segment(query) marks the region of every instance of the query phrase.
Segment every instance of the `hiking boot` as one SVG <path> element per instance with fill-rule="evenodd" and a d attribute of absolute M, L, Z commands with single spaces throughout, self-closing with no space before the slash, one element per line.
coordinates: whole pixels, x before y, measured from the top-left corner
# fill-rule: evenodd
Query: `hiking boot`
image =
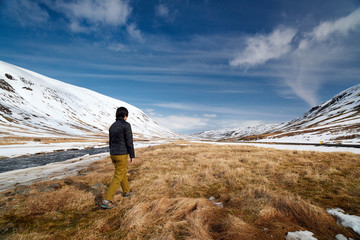
<path fill-rule="evenodd" d="M 131 196 L 136 194 L 136 192 L 132 190 L 131 189 L 129 193 L 124 193 L 121 195 L 125 198 L 127 198 Z"/>
<path fill-rule="evenodd" d="M 117 205 L 113 203 L 112 202 L 107 200 L 103 200 L 100 206 L 104 209 L 110 209 L 116 207 Z"/>

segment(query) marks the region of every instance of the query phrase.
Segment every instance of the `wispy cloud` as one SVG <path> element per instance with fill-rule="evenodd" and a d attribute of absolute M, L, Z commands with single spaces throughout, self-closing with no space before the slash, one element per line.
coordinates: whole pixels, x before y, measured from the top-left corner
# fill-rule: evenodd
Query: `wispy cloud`
<path fill-rule="evenodd" d="M 173 22 L 175 20 L 177 11 L 171 11 L 169 6 L 163 3 L 159 3 L 159 4 L 155 6 L 155 15 L 160 18 L 167 22 Z"/>
<path fill-rule="evenodd" d="M 247 39 L 245 48 L 237 57 L 230 61 L 230 65 L 247 69 L 257 67 L 266 63 L 271 60 L 278 60 L 273 64 L 266 65 L 281 78 L 286 87 L 290 88 L 293 94 L 304 100 L 311 106 L 317 105 L 319 102 L 318 92 L 324 83 L 330 81 L 329 76 L 329 72 L 336 70 L 342 72 L 345 70 L 340 67 L 342 62 L 347 61 L 351 61 L 349 52 L 354 51 L 358 51 L 359 45 L 347 45 L 351 33 L 359 32 L 360 28 L 360 9 L 358 9 L 348 15 L 334 20 L 323 22 L 316 26 L 309 32 L 300 32 L 297 29 L 281 27 L 266 35 L 259 34 Z"/>
<path fill-rule="evenodd" d="M 131 14 L 132 8 L 127 0 L 76 0 L 72 1 L 62 0 L 51 1 L 47 0 L 41 0 L 37 1 L 29 0 L 25 1 L 19 0 L 14 0 L 10 1 L 5 1 L 3 12 L 11 18 L 18 20 L 23 27 L 30 26 L 48 26 L 44 23 L 49 23 L 55 19 L 50 19 L 49 8 L 68 22 L 68 29 L 77 33 L 90 33 L 96 31 L 101 27 L 108 26 L 117 27 L 126 25 Z"/>
<path fill-rule="evenodd" d="M 290 62 L 292 65 L 292 72 L 284 72 L 284 82 L 292 89 L 294 93 L 305 101 L 311 106 L 317 105 L 319 101 L 317 93 L 325 81 L 330 81 L 327 79 L 326 72 L 330 69 L 337 69 L 342 72 L 345 71 L 336 65 L 341 65 L 341 62 L 345 60 L 348 55 L 348 50 L 355 46 L 347 46 L 346 39 L 351 31 L 359 31 L 360 21 L 360 9 L 358 9 L 346 16 L 336 20 L 323 22 L 317 26 L 309 33 L 304 34 L 305 37 L 300 41 L 298 47 L 290 56 Z"/>
<path fill-rule="evenodd" d="M 121 43 L 111 43 L 107 45 L 108 49 L 115 52 L 126 52 L 128 51 L 128 47 L 125 45 Z"/>
<path fill-rule="evenodd" d="M 151 118 L 157 122 L 157 123 L 166 127 L 174 131 L 181 131 L 183 132 L 188 131 L 192 131 L 198 129 L 207 128 L 208 123 L 210 119 L 203 117 L 196 117 L 180 115 L 168 115 L 170 116 L 157 117 L 153 117 Z"/>
<path fill-rule="evenodd" d="M 4 1 L 0 3 L 0 4 L 4 4 L 4 8 L 1 9 L 3 14 L 7 15 L 12 18 L 19 22 L 23 27 L 37 25 L 35 26 L 40 25 L 45 23 L 49 20 L 49 16 L 48 12 L 40 7 L 37 2 L 33 1 L 14 0 L 10 1 Z"/>
<path fill-rule="evenodd" d="M 145 40 L 142 33 L 141 32 L 137 27 L 138 26 L 134 23 L 127 25 L 127 31 L 130 37 L 137 41 L 142 43 L 142 42 L 146 41 Z"/>
<path fill-rule="evenodd" d="M 206 114 L 227 114 L 251 116 L 259 116 L 274 117 L 278 117 L 281 115 L 277 113 L 265 112 L 261 110 L 257 111 L 247 110 L 238 108 L 228 107 L 215 106 L 198 104 L 192 103 L 181 103 L 170 102 L 166 103 L 156 103 L 151 105 L 164 108 L 171 109 L 187 111 L 193 111 L 197 113 L 206 112 Z"/>
<path fill-rule="evenodd" d="M 296 33 L 296 30 L 289 28 L 278 28 L 271 33 L 267 35 L 258 35 L 254 37 L 249 37 L 247 40 L 247 46 L 237 57 L 230 61 L 230 65 L 236 67 L 238 66 L 247 68 L 256 66 L 264 63 L 272 59 L 277 59 L 283 56 L 288 53 L 291 49 L 291 43 Z"/>
<path fill-rule="evenodd" d="M 228 128 L 226 129 L 254 126 L 261 124 L 264 124 L 264 122 L 260 120 L 250 120 L 246 121 L 242 120 L 228 119 L 218 118 L 216 114 L 204 114 L 200 116 L 196 115 L 191 116 L 181 115 L 172 115 L 164 116 L 156 114 L 153 109 L 147 109 L 147 111 L 150 115 L 153 120 L 162 125 L 174 131 L 177 131 L 183 133 L 192 133 L 201 131 L 205 130 L 220 129 Z M 215 121 L 214 118 L 217 118 Z"/>
<path fill-rule="evenodd" d="M 70 23 L 71 30 L 75 31 L 80 29 L 82 31 L 85 27 L 90 28 L 100 24 L 103 25 L 122 26 L 126 24 L 130 14 L 132 10 L 130 6 L 127 1 L 119 0 L 79 0 L 72 2 L 62 0 L 58 0 L 53 4 L 48 4 L 54 10 L 60 12 L 65 15 L 68 19 Z"/>
<path fill-rule="evenodd" d="M 161 3 L 159 4 L 155 7 L 155 11 L 156 15 L 157 16 L 161 17 L 166 18 L 169 16 L 169 8 L 164 4 Z"/>
<path fill-rule="evenodd" d="M 335 34 L 340 34 L 344 36 L 349 35 L 347 34 L 351 31 L 357 31 L 360 26 L 360 8 L 346 16 L 341 18 L 337 20 L 324 22 L 322 23 L 314 29 L 310 36 L 312 36 L 318 41 L 322 41 L 327 39 L 331 36 Z"/>
<path fill-rule="evenodd" d="M 215 118 L 218 116 L 215 114 L 203 114 L 204 117 L 209 118 Z"/>

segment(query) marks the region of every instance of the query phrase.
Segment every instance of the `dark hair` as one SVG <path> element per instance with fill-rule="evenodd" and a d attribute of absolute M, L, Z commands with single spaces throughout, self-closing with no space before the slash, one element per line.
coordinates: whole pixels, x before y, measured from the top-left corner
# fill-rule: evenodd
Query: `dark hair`
<path fill-rule="evenodd" d="M 124 119 L 125 116 L 128 117 L 128 110 L 124 107 L 119 107 L 116 112 L 116 118 L 117 120 L 122 119 Z"/>

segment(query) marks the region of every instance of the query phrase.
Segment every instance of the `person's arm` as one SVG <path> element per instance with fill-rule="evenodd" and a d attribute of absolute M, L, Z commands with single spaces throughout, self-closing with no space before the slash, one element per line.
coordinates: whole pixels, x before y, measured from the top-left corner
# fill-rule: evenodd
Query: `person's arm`
<path fill-rule="evenodd" d="M 125 141 L 126 147 L 128 151 L 130 157 L 130 161 L 131 163 L 133 162 L 133 158 L 135 158 L 135 153 L 133 143 L 133 138 L 131 126 L 130 124 L 127 124 L 127 126 L 125 130 Z"/>

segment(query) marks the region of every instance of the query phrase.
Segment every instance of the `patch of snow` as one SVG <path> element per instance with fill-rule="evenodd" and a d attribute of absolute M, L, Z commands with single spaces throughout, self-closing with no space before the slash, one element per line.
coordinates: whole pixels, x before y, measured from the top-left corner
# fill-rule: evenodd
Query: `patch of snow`
<path fill-rule="evenodd" d="M 204 143 L 220 145 L 246 145 L 260 147 L 277 149 L 282 150 L 290 150 L 305 151 L 309 151 L 330 152 L 348 152 L 358 154 L 360 154 L 360 148 L 342 147 L 334 147 L 320 146 L 302 145 L 298 145 L 276 144 L 272 144 L 250 143 L 238 143 L 218 142 L 196 141 L 192 141 L 190 142 L 199 143 Z"/>
<path fill-rule="evenodd" d="M 335 236 L 335 239 L 338 240 L 352 240 L 354 239 L 350 238 L 349 239 L 344 236 L 345 235 L 339 234 Z"/>
<path fill-rule="evenodd" d="M 286 240 L 317 240 L 317 238 L 313 237 L 313 233 L 309 231 L 298 231 L 296 232 L 289 232 L 286 237 Z"/>
<path fill-rule="evenodd" d="M 0 157 L 14 157 L 33 154 L 42 153 L 46 153 L 53 152 L 58 150 L 79 149 L 83 149 L 87 147 L 103 147 L 108 146 L 100 143 L 78 142 L 51 143 L 47 144 L 39 142 L 27 142 L 29 143 L 22 144 L 0 145 Z"/>
<path fill-rule="evenodd" d="M 339 225 L 352 228 L 356 233 L 360 235 L 360 218 L 359 216 L 349 215 L 344 213 L 344 210 L 337 208 L 333 209 L 330 209 L 326 210 L 328 214 L 332 215 L 332 216 L 336 217 L 337 221 L 337 222 Z"/>
<path fill-rule="evenodd" d="M 48 153 L 60 150 L 78 149 L 91 148 L 100 148 L 108 146 L 108 144 L 92 142 L 75 142 L 53 143 L 46 144 L 39 142 L 29 142 L 24 144 L 20 144 L 0 145 L 0 157 L 15 157 L 34 154 L 43 153 Z M 162 144 L 170 142 L 166 140 L 159 140 L 157 141 L 134 141 L 134 147 L 139 148 L 145 146 L 157 145 Z"/>

